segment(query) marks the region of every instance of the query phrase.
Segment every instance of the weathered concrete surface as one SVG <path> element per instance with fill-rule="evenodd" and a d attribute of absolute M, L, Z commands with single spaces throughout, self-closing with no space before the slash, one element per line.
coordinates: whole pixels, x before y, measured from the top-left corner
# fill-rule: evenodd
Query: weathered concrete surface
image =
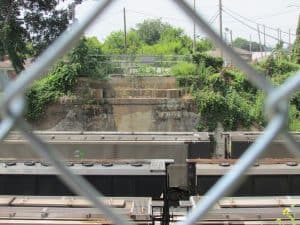
<path fill-rule="evenodd" d="M 125 159 L 172 159 L 179 163 L 185 163 L 187 158 L 206 158 L 211 155 L 209 134 L 205 132 L 173 132 L 169 133 L 165 132 L 101 132 L 63 131 L 38 131 L 34 133 L 51 146 L 59 153 L 61 157 L 68 161 L 79 160 L 95 160 L 100 161 L 104 159 L 114 159 L 118 160 Z M 22 161 L 27 160 L 44 161 L 33 149 L 29 142 L 24 138 L 20 132 L 13 132 L 0 143 L 0 149 L 1 155 L 0 160 L 17 160 Z"/>
<path fill-rule="evenodd" d="M 128 104 L 112 104 L 114 113 L 115 123 L 118 131 L 186 131 L 193 131 L 195 126 L 198 122 L 198 117 L 196 113 L 192 111 L 194 109 L 191 107 L 193 103 L 192 101 L 186 101 L 175 99 L 166 99 L 162 100 L 158 99 L 151 99 L 152 104 L 149 104 L 149 101 L 142 101 L 139 99 L 132 104 L 128 101 L 124 101 Z M 141 104 L 137 104 L 138 101 Z"/>
<path fill-rule="evenodd" d="M 93 81 L 86 79 L 80 79 L 79 83 L 74 95 L 61 98 L 59 102 L 54 103 L 49 106 L 43 119 L 33 124 L 34 129 L 41 130 L 61 130 L 70 131 L 74 130 L 93 131 L 190 131 L 194 131 L 199 119 L 194 103 L 191 98 L 186 96 L 184 91 L 176 87 L 176 81 L 174 77 L 119 77 L 113 77 L 107 81 Z"/>
<path fill-rule="evenodd" d="M 115 124 L 114 117 L 111 105 L 107 104 L 67 104 L 55 103 L 48 107 L 46 114 L 43 119 L 38 122 L 33 124 L 35 130 L 45 130 L 70 131 L 117 131 Z"/>

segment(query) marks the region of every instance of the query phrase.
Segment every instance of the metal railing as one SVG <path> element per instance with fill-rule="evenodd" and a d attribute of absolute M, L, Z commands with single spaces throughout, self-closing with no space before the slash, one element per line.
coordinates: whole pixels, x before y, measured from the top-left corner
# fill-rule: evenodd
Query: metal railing
<path fill-rule="evenodd" d="M 192 55 L 143 55 L 139 54 L 135 55 L 136 54 L 111 55 L 105 54 L 107 55 L 91 55 L 90 57 L 102 59 L 107 59 L 98 61 L 99 65 L 105 70 L 105 74 L 133 75 L 170 75 L 171 69 L 172 66 L 176 65 L 181 62 L 185 62 L 192 63 Z"/>
<path fill-rule="evenodd" d="M 292 135 L 287 132 L 288 104 L 290 96 L 300 87 L 300 72 L 286 81 L 282 86 L 275 87 L 268 81 L 264 75 L 260 74 L 256 71 L 242 59 L 229 47 L 228 47 L 200 16 L 196 14 L 192 8 L 183 0 L 173 0 L 201 29 L 207 33 L 216 46 L 222 48 L 224 55 L 230 58 L 234 64 L 246 73 L 248 78 L 254 85 L 263 90 L 267 95 L 266 104 L 266 111 L 269 117 L 269 123 L 265 130 L 263 135 L 249 148 L 231 170 L 216 183 L 191 212 L 187 215 L 186 220 L 180 223 L 187 225 L 193 224 L 198 220 L 204 217 L 208 211 L 219 199 L 225 195 L 233 192 L 241 182 L 243 175 L 263 153 L 274 138 L 281 133 L 286 141 L 286 145 L 293 154 L 300 157 L 299 147 Z M 39 139 L 30 129 L 23 117 L 23 112 L 25 107 L 24 92 L 31 85 L 34 80 L 44 76 L 44 71 L 69 49 L 70 49 L 83 32 L 97 16 L 101 16 L 104 11 L 113 1 L 111 0 L 99 1 L 99 2 L 81 23 L 75 24 L 57 39 L 29 68 L 22 72 L 14 82 L 7 86 L 4 92 L 0 103 L 2 116 L 2 121 L 0 125 L 0 138 L 3 139 L 10 131 L 14 127 L 20 130 L 29 141 L 37 153 L 44 157 L 54 166 L 60 174 L 60 178 L 75 192 L 86 197 L 90 201 L 109 218 L 116 224 L 130 224 L 128 218 L 124 218 L 116 213 L 113 209 L 106 207 L 102 200 L 99 201 L 97 197 L 102 196 L 84 179 L 71 173 L 69 169 L 65 167 L 60 159 L 51 148 Z"/>

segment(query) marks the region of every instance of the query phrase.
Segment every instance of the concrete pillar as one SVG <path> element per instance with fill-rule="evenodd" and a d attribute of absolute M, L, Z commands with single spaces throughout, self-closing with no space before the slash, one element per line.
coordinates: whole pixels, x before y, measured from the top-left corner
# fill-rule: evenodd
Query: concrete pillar
<path fill-rule="evenodd" d="M 215 157 L 218 158 L 225 158 L 225 137 L 222 133 L 224 132 L 224 129 L 221 123 L 218 123 L 217 127 L 215 131 L 214 138 L 216 143 L 215 146 Z"/>

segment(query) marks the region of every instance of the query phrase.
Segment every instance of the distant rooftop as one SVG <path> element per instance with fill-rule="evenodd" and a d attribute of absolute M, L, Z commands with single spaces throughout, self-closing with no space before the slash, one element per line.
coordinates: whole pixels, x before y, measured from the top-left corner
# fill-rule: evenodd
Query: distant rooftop
<path fill-rule="evenodd" d="M 4 57 L 3 61 L 0 61 L 0 70 L 14 70 L 12 63 L 9 59 L 8 56 L 4 56 Z M 33 58 L 28 58 L 30 59 L 26 59 L 25 62 L 25 68 L 29 66 L 32 62 Z"/>

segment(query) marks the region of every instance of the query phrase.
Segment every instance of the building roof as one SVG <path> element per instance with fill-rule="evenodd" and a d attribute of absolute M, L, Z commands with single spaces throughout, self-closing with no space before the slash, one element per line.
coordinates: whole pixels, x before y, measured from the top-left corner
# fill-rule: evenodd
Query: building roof
<path fill-rule="evenodd" d="M 0 61 L 0 70 L 14 70 L 13 66 L 10 60 L 8 59 L 4 59 L 6 60 Z M 26 68 L 27 67 L 32 63 L 33 59 L 34 58 L 28 58 L 30 59 L 26 59 L 24 63 L 24 67 Z"/>
<path fill-rule="evenodd" d="M 10 60 L 6 60 L 4 61 L 0 61 L 0 69 L 13 69 L 12 64 Z"/>
<path fill-rule="evenodd" d="M 251 57 L 252 53 L 249 51 L 239 48 L 233 47 L 235 48 L 233 48 L 236 53 L 240 55 L 243 55 Z M 208 54 L 215 57 L 221 57 L 221 52 L 219 48 L 215 48 L 217 49 L 209 51 L 206 53 Z"/>

